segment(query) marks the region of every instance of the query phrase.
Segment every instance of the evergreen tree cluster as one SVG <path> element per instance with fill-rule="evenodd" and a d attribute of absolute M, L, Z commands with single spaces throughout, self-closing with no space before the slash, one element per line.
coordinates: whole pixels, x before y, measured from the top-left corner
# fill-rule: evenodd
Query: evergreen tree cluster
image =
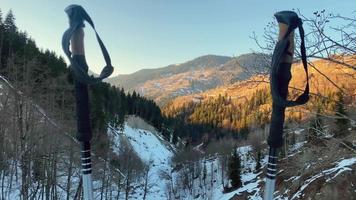
<path fill-rule="evenodd" d="M 248 129 L 250 125 L 258 126 L 262 126 L 269 122 L 270 109 L 261 109 L 261 106 L 266 104 L 271 103 L 271 97 L 269 91 L 266 89 L 261 89 L 255 91 L 250 99 L 246 101 L 241 101 L 241 99 L 234 99 L 230 96 L 225 95 L 225 96 L 220 95 L 216 98 L 209 98 L 208 100 L 198 103 L 190 102 L 181 107 L 177 108 L 169 104 L 164 110 L 164 115 L 181 121 L 180 123 L 173 124 L 174 133 L 179 135 L 179 137 L 191 137 L 192 141 L 199 141 L 203 135 L 207 134 L 211 137 L 218 139 L 227 136 L 231 136 L 235 138 L 246 138 L 248 133 Z M 189 130 L 190 132 L 183 131 L 181 126 L 184 126 L 184 130 Z"/>
<path fill-rule="evenodd" d="M 248 99 L 236 98 L 226 95 L 220 95 L 217 97 L 211 97 L 203 101 L 197 102 L 186 102 L 181 106 L 175 106 L 172 102 L 166 106 L 163 110 L 164 115 L 173 122 L 170 125 L 173 131 L 173 138 L 186 138 L 192 142 L 201 142 L 202 136 L 207 135 L 211 138 L 217 139 L 228 136 L 239 139 L 246 139 L 251 128 L 262 128 L 270 122 L 272 99 L 268 88 L 255 90 Z M 346 103 L 341 93 L 330 90 L 326 90 L 324 99 L 317 96 L 311 96 L 309 102 L 304 107 L 288 108 L 286 112 L 286 123 L 299 123 L 308 118 L 307 111 L 319 110 L 325 114 L 332 115 L 337 114 L 336 124 L 338 128 L 338 132 L 345 132 L 349 123 L 346 117 L 346 110 L 344 106 Z M 320 124 L 321 120 L 320 116 L 316 119 L 315 123 Z"/>
<path fill-rule="evenodd" d="M 125 120 L 125 115 L 136 115 L 144 119 L 152 125 L 160 130 L 163 120 L 160 109 L 153 100 L 149 100 L 133 91 L 132 93 L 125 93 L 123 88 L 118 88 L 107 83 L 101 83 L 94 85 L 90 86 L 91 113 L 93 117 L 93 128 L 96 129 L 96 128 L 104 131 L 108 122 L 117 127 L 122 127 Z"/>
<path fill-rule="evenodd" d="M 74 99 L 73 78 L 63 58 L 48 50 L 42 50 L 38 48 L 34 40 L 28 37 L 26 33 L 18 30 L 15 23 L 15 17 L 10 9 L 3 20 L 1 10 L 0 12 L 0 71 L 1 75 L 7 78 L 16 88 L 40 105 L 51 116 L 60 117 L 55 114 L 61 113 L 61 117 L 71 121 L 75 120 L 74 112 L 75 103 Z M 123 126 L 125 115 L 136 115 L 141 117 L 160 130 L 163 119 L 160 109 L 153 100 L 146 99 L 135 92 L 127 93 L 121 88 L 114 87 L 105 82 L 89 86 L 91 117 L 94 132 L 106 132 L 106 128 L 109 123 L 119 127 Z"/>
<path fill-rule="evenodd" d="M 236 149 L 235 147 L 229 160 L 228 169 L 228 173 L 230 181 L 233 190 L 241 186 L 242 182 L 241 181 L 241 161 Z"/>

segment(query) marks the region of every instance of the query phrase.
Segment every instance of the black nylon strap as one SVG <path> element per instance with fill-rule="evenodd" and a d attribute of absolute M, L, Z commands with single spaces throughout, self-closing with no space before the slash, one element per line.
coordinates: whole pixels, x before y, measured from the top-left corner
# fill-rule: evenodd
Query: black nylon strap
<path fill-rule="evenodd" d="M 282 97 L 278 89 L 282 86 L 278 82 L 278 77 L 284 76 L 283 75 L 281 67 L 281 62 L 282 58 L 287 51 L 289 43 L 288 38 L 289 34 L 293 31 L 293 27 L 289 27 L 287 32 L 284 38 L 276 44 L 276 47 L 274 51 L 272 59 L 271 82 L 271 90 L 272 94 L 273 102 L 274 103 L 280 106 L 286 107 L 290 107 L 304 104 L 308 101 L 309 97 L 309 81 L 307 65 L 305 46 L 304 35 L 304 30 L 302 26 L 301 20 L 298 26 L 301 40 L 301 45 L 300 49 L 302 58 L 303 67 L 305 71 L 306 75 L 306 85 L 303 93 L 295 100 L 288 100 Z"/>
<path fill-rule="evenodd" d="M 89 142 L 92 138 L 92 131 L 90 117 L 90 107 L 89 102 L 88 85 L 76 80 L 74 80 L 75 91 L 76 103 L 77 125 L 77 133 L 76 137 L 78 141 L 85 142 Z M 86 63 L 84 55 L 75 55 L 74 54 L 73 59 L 78 65 L 82 70 L 87 72 L 88 68 L 87 64 Z"/>
<path fill-rule="evenodd" d="M 274 51 L 272 59 L 271 80 L 271 90 L 273 102 L 272 105 L 272 111 L 270 128 L 268 140 L 268 144 L 273 148 L 280 148 L 283 144 L 283 126 L 285 118 L 285 111 L 286 107 L 296 106 L 303 104 L 307 102 L 309 98 L 309 90 L 308 73 L 306 55 L 304 39 L 304 32 L 300 18 L 299 17 L 295 24 L 287 24 L 291 26 L 289 26 L 284 38 L 277 43 Z M 304 92 L 294 101 L 287 100 L 289 83 L 292 77 L 291 71 L 292 63 L 288 63 L 282 62 L 282 58 L 287 55 L 289 43 L 288 38 L 290 33 L 298 27 L 299 28 L 299 32 L 301 40 L 301 47 L 300 47 L 303 65 L 306 75 L 307 82 L 305 88 Z"/>
<path fill-rule="evenodd" d="M 70 26 L 64 33 L 62 39 L 62 47 L 66 55 L 71 63 L 71 69 L 74 74 L 76 79 L 82 83 L 87 84 L 93 84 L 99 82 L 105 78 L 109 77 L 112 73 L 114 69 L 111 63 L 111 60 L 108 52 L 105 46 L 96 30 L 93 22 L 91 18 L 81 6 L 77 5 L 72 5 L 71 8 L 73 13 L 68 14 L 71 15 L 73 19 L 70 19 Z M 97 40 L 101 49 L 106 65 L 102 70 L 98 77 L 89 76 L 87 72 L 80 67 L 78 63 L 73 59 L 71 53 L 69 49 L 71 37 L 75 31 L 79 28 L 83 27 L 83 21 L 87 21 L 91 26 L 95 32 Z"/>

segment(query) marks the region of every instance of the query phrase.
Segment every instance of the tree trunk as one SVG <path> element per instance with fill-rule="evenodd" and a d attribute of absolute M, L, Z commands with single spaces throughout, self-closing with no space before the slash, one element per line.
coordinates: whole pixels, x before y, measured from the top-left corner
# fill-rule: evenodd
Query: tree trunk
<path fill-rule="evenodd" d="M 69 159 L 68 174 L 67 180 L 66 195 L 66 200 L 70 200 L 71 180 L 72 175 L 73 161 L 73 152 L 72 147 L 69 151 Z"/>

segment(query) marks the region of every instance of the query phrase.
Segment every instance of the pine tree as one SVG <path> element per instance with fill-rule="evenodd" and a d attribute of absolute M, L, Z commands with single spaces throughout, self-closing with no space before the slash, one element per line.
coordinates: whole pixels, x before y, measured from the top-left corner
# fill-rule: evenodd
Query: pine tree
<path fill-rule="evenodd" d="M 0 10 L 0 27 L 2 27 L 3 21 L 1 8 Z M 1 32 L 1 28 L 0 30 Z"/>
<path fill-rule="evenodd" d="M 6 31 L 11 32 L 16 32 L 17 28 L 15 24 L 15 18 L 11 9 L 7 14 L 4 21 L 4 27 Z"/>
<path fill-rule="evenodd" d="M 228 169 L 229 178 L 231 181 L 232 188 L 237 188 L 241 186 L 241 182 L 240 171 L 241 169 L 240 158 L 235 148 L 234 147 L 232 155 L 229 160 Z"/>
<path fill-rule="evenodd" d="M 342 92 L 338 92 L 337 94 L 337 98 L 336 111 L 335 109 L 336 113 L 337 119 L 336 118 L 337 131 L 336 130 L 337 135 L 341 135 L 347 131 L 347 127 L 349 122 L 345 117 L 347 115 L 346 110 L 344 106 L 344 98 Z"/>
<path fill-rule="evenodd" d="M 258 171 L 260 170 L 261 166 L 261 161 L 260 163 L 261 159 L 261 152 L 260 149 L 257 153 L 256 165 L 255 170 Z"/>

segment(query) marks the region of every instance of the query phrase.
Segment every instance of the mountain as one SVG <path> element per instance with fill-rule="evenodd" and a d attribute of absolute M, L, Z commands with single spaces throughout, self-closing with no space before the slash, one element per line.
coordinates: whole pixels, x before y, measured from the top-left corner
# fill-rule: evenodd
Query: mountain
<path fill-rule="evenodd" d="M 250 72 L 261 71 L 265 66 L 265 57 L 261 54 L 246 54 L 235 58 L 223 56 L 210 55 L 202 56 L 187 62 L 180 64 L 176 64 L 156 69 L 144 69 L 128 75 L 121 75 L 107 80 L 110 83 L 122 87 L 126 90 L 134 90 L 147 97 L 155 100 L 158 104 L 163 105 L 170 100 L 178 96 L 199 93 L 218 86 L 227 84 L 248 78 L 250 74 L 245 72 Z"/>
<path fill-rule="evenodd" d="M 269 86 L 269 77 L 266 75 L 255 75 L 246 80 L 236 82 L 236 83 L 221 86 L 201 93 L 182 96 L 176 98 L 168 103 L 162 109 L 164 114 L 168 117 L 181 118 L 186 122 L 197 125 L 198 124 L 206 129 L 197 129 L 194 131 L 195 135 L 207 133 L 216 134 L 222 136 L 229 134 L 233 136 L 237 135 L 244 137 L 247 132 L 246 128 L 252 128 L 258 126 L 263 126 L 269 123 L 272 101 Z M 288 108 L 286 114 L 287 122 L 292 122 L 301 123 L 307 119 L 315 116 L 309 112 L 317 112 L 318 109 L 322 114 L 334 115 L 341 95 L 345 104 L 354 107 L 356 86 L 355 71 L 327 61 L 320 60 L 316 60 L 312 63 L 316 68 L 309 67 L 309 77 L 311 96 L 310 100 L 306 105 Z M 304 90 L 305 84 L 305 74 L 301 63 L 296 63 L 293 67 L 293 77 L 290 84 L 289 98 L 293 99 Z M 355 65 L 356 58 L 354 56 L 343 58 L 348 64 Z M 338 89 L 342 87 L 343 93 Z M 328 78 L 324 77 L 326 74 Z"/>
<path fill-rule="evenodd" d="M 108 82 L 115 85 L 119 85 L 127 89 L 134 89 L 139 85 L 149 80 L 170 76 L 172 75 L 189 71 L 199 68 L 209 68 L 213 67 L 218 66 L 225 63 L 231 59 L 231 57 L 210 55 L 205 55 L 207 56 L 202 56 L 187 62 L 180 64 L 174 64 L 159 68 L 153 69 L 143 69 L 128 75 L 119 75 L 115 77 L 108 79 Z"/>

